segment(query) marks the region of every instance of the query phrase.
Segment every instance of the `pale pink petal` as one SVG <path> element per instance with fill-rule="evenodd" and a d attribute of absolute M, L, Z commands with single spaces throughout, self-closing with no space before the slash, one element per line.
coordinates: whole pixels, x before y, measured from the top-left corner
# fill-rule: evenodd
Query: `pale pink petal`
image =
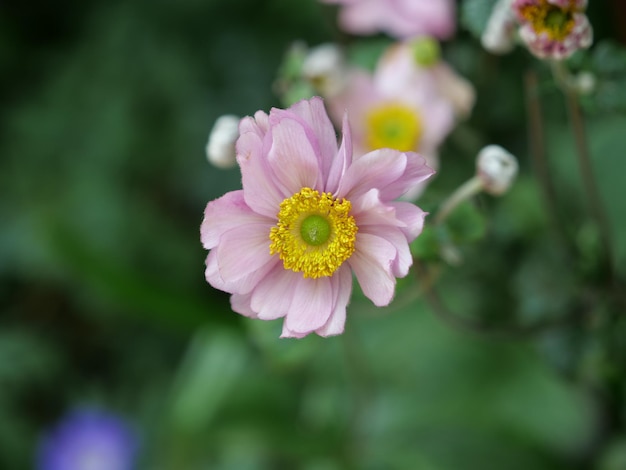
<path fill-rule="evenodd" d="M 240 135 L 236 143 L 237 158 L 242 174 L 242 183 L 246 204 L 257 213 L 275 218 L 278 212 L 278 208 L 284 197 L 274 182 L 269 165 L 265 156 L 263 139 L 256 132 L 248 132 Z"/>
<path fill-rule="evenodd" d="M 316 141 L 320 159 L 320 165 L 323 179 L 327 179 L 332 165 L 335 161 L 338 149 L 337 144 L 337 136 L 334 128 L 325 108 L 324 103 L 320 97 L 314 97 L 309 100 L 302 100 L 290 107 L 290 111 L 301 118 L 308 126 L 312 130 L 313 138 Z"/>
<path fill-rule="evenodd" d="M 258 313 L 258 318 L 265 320 L 270 320 L 282 317 L 286 315 L 290 308 L 298 279 L 302 275 L 289 270 L 285 270 L 281 260 L 278 266 L 267 275 L 263 277 L 255 288 L 252 294 L 251 305 L 252 309 Z"/>
<path fill-rule="evenodd" d="M 396 250 L 396 255 L 392 264 L 392 274 L 396 277 L 405 277 L 408 273 L 409 269 L 413 262 L 413 260 L 406 237 L 400 228 L 381 225 L 369 225 L 362 228 L 362 233 L 373 235 L 386 240 L 392 244 Z"/>
<path fill-rule="evenodd" d="M 350 200 L 357 198 L 373 188 L 384 188 L 390 185 L 399 179 L 403 174 L 406 168 L 407 162 L 406 155 L 396 150 L 390 149 L 380 149 L 371 152 L 353 161 L 351 166 L 349 167 L 340 183 L 337 193 L 338 197 L 344 197 Z"/>
<path fill-rule="evenodd" d="M 303 338 L 308 335 L 308 331 L 307 333 L 299 333 L 288 329 L 286 322 L 283 322 L 282 332 L 280 336 L 280 338 L 294 338 L 299 339 Z"/>
<path fill-rule="evenodd" d="M 380 19 L 386 17 L 388 5 L 382 2 L 375 0 L 362 0 L 353 4 L 346 5 L 339 13 L 339 22 L 342 28 L 349 32 L 368 35 L 380 31 Z"/>
<path fill-rule="evenodd" d="M 262 139 L 267 132 L 269 127 L 268 120 L 268 115 L 262 111 L 255 112 L 254 118 L 247 116 L 240 120 L 239 127 L 239 135 L 246 133 L 251 132 L 257 135 Z"/>
<path fill-rule="evenodd" d="M 384 186 L 379 186 L 382 200 L 393 200 L 403 195 L 419 184 L 424 182 L 434 174 L 434 170 L 427 165 L 427 161 L 422 155 L 412 152 L 407 152 L 403 154 L 406 159 L 406 165 L 404 171 L 401 176 L 393 180 L 388 184 Z"/>
<path fill-rule="evenodd" d="M 272 258 L 269 262 L 258 269 L 235 279 L 224 279 L 219 268 L 217 254 L 216 250 L 211 250 L 206 260 L 206 264 L 205 275 L 207 282 L 215 288 L 219 289 L 232 294 L 236 293 L 241 294 L 246 294 L 251 292 L 262 279 L 271 271 L 276 268 L 278 264 L 282 267 L 282 262 L 277 258 Z"/>
<path fill-rule="evenodd" d="M 331 165 L 325 189 L 326 192 L 335 193 L 343 176 L 352 162 L 352 139 L 350 125 L 348 121 L 347 113 L 344 114 L 342 129 L 342 138 L 341 145 L 338 152 Z"/>
<path fill-rule="evenodd" d="M 386 239 L 368 234 L 357 233 L 356 249 L 352 256 L 347 261 L 353 270 L 364 294 L 377 306 L 387 306 L 393 298 L 395 286 L 395 279 L 391 272 L 393 263 L 397 253 L 396 248 Z"/>
<path fill-rule="evenodd" d="M 342 334 L 344 330 L 347 306 L 351 295 L 352 287 L 352 273 L 348 265 L 344 265 L 335 273 L 331 279 L 335 301 L 333 311 L 325 325 L 315 331 L 319 335 L 325 337 Z"/>
<path fill-rule="evenodd" d="M 316 189 L 324 189 L 317 186 L 319 181 L 321 184 L 320 164 L 318 150 L 313 146 L 317 144 L 307 137 L 307 129 L 294 119 L 284 118 L 271 126 L 272 144 L 268 154 L 268 159 L 276 184 L 281 190 L 283 196 L 288 197 L 298 192 L 305 187 Z"/>
<path fill-rule="evenodd" d="M 329 278 L 325 277 L 315 279 L 300 277 L 293 292 L 293 299 L 291 308 L 285 319 L 286 326 L 290 331 L 298 333 L 309 333 L 323 326 L 327 321 L 333 309 L 333 300 L 331 283 Z"/>
<path fill-rule="evenodd" d="M 250 307 L 250 294 L 240 295 L 242 294 L 233 294 L 230 299 L 231 308 L 235 312 L 248 317 L 253 318 L 257 318 L 256 314 Z"/>
<path fill-rule="evenodd" d="M 211 249 L 217 245 L 222 234 L 227 231 L 242 225 L 264 223 L 272 223 L 271 220 L 254 212 L 247 205 L 244 200 L 243 190 L 229 192 L 220 198 L 208 203 L 204 213 L 204 218 L 201 225 L 201 238 L 204 248 Z"/>
<path fill-rule="evenodd" d="M 219 245 L 214 249 L 216 253 L 219 271 L 222 278 L 228 282 L 236 280 L 262 267 L 271 261 L 269 232 L 270 234 L 271 224 L 249 224 L 229 230 L 222 235 Z"/>
<path fill-rule="evenodd" d="M 351 199 L 352 208 L 351 213 L 355 218 L 356 223 L 359 228 L 366 225 L 381 225 L 396 226 L 399 222 L 396 217 L 395 210 L 391 205 L 382 203 L 380 196 L 380 191 L 377 189 L 372 189 L 360 197 Z"/>
<path fill-rule="evenodd" d="M 422 210 L 418 207 L 411 203 L 399 201 L 389 203 L 396 209 L 396 217 L 404 222 L 405 226 L 401 228 L 405 234 L 409 243 L 413 241 L 422 231 L 424 224 L 424 220 L 427 213 Z"/>
<path fill-rule="evenodd" d="M 453 129 L 455 124 L 455 110 L 452 101 L 442 99 L 438 97 L 435 99 L 425 100 L 422 105 L 421 111 L 421 117 L 426 123 L 423 128 L 423 132 L 420 144 L 418 149 L 437 149 L 443 142 Z"/>

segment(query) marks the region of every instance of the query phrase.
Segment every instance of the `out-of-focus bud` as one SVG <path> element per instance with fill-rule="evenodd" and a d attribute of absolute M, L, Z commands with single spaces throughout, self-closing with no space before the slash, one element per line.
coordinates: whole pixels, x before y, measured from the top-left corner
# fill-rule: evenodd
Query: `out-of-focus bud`
<path fill-rule="evenodd" d="M 343 90 L 346 84 L 346 78 L 345 70 L 346 66 L 344 54 L 340 48 L 335 44 L 327 43 L 311 48 L 304 60 L 302 67 L 302 75 L 323 97 L 330 97 L 335 96 Z"/>
<path fill-rule="evenodd" d="M 238 129 L 240 118 L 234 115 L 222 115 L 216 121 L 209 135 L 205 150 L 208 161 L 216 167 L 225 169 L 234 167 L 236 164 L 236 156 L 235 143 L 239 135 Z"/>
<path fill-rule="evenodd" d="M 509 52 L 514 48 L 515 42 L 516 21 L 511 6 L 513 0 L 498 0 L 494 6 L 491 15 L 488 20 L 486 27 L 481 37 L 481 43 L 486 50 L 494 54 L 505 54 Z"/>
<path fill-rule="evenodd" d="M 584 71 L 579 73 L 574 77 L 572 85 L 577 92 L 582 95 L 586 95 L 590 94 L 594 92 L 596 88 L 596 78 L 594 74 L 588 71 Z"/>
<path fill-rule="evenodd" d="M 497 145 L 490 145 L 485 147 L 479 152 L 476 163 L 477 169 L 477 176 L 480 180 L 484 191 L 494 195 L 501 195 L 507 191 L 516 177 L 518 169 L 518 164 L 516 158 L 510 153 L 503 148 Z"/>
<path fill-rule="evenodd" d="M 424 36 L 411 41 L 410 45 L 415 62 L 422 67 L 430 67 L 438 63 L 441 57 L 441 52 L 439 42 L 435 39 L 428 36 Z"/>

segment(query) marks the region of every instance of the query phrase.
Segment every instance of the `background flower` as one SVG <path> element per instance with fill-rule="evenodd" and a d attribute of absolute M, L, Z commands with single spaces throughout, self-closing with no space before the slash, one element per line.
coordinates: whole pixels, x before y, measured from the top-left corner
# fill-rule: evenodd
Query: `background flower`
<path fill-rule="evenodd" d="M 136 461 L 137 447 L 137 437 L 127 423 L 119 417 L 104 411 L 93 409 L 76 409 L 66 416 L 52 429 L 41 438 L 37 459 L 37 470 L 132 470 Z"/>
<path fill-rule="evenodd" d="M 390 49 L 381 59 L 373 74 L 355 68 L 351 70 L 344 92 L 327 100 L 331 115 L 336 123 L 340 122 L 341 117 L 346 110 L 350 116 L 355 154 L 360 155 L 379 147 L 391 148 L 402 151 L 417 151 L 426 158 L 429 166 L 436 169 L 438 165 L 438 148 L 455 125 L 455 109 L 454 102 L 440 91 L 443 81 L 436 79 L 439 72 L 447 73 L 445 67 L 437 72 L 427 72 L 419 69 L 407 46 L 398 46 Z M 417 197 L 425 185 L 420 185 L 411 189 L 410 197 Z"/>
<path fill-rule="evenodd" d="M 587 0 L 515 0 L 512 5 L 514 11 L 520 24 L 520 36 L 533 54 L 541 58 L 565 59 L 578 50 L 586 48 L 591 45 L 593 37 L 591 26 L 584 12 L 587 5 Z"/>
<path fill-rule="evenodd" d="M 395 38 L 404 38 L 422 35 L 430 35 L 442 39 L 450 38 L 455 31 L 456 21 L 456 12 L 454 0 L 322 0 L 328 3 L 335 3 L 341 5 L 339 16 L 340 26 L 348 32 L 367 35 L 379 32 L 384 32 Z"/>

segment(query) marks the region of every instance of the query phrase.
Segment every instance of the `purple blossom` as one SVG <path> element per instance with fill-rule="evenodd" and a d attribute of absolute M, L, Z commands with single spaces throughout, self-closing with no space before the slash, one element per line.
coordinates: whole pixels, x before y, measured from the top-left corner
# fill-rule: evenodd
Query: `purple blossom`
<path fill-rule="evenodd" d="M 134 467 L 134 463 L 137 451 L 137 437 L 126 422 L 114 415 L 106 412 L 94 409 L 77 409 L 68 414 L 53 428 L 43 436 L 39 444 L 36 470 L 130 470 Z"/>

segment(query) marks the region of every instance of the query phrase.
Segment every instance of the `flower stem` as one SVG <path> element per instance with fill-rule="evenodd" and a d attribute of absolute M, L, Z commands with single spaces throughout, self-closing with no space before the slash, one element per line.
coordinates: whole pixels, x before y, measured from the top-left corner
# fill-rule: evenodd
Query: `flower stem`
<path fill-rule="evenodd" d="M 611 270 L 611 277 L 613 277 L 613 255 L 610 225 L 597 187 L 587 139 L 584 121 L 576 94 L 569 84 L 568 73 L 561 62 L 552 62 L 553 73 L 564 95 L 569 119 L 576 150 L 579 168 L 585 192 L 590 205 L 591 214 L 597 225 L 608 263 Z"/>
<path fill-rule="evenodd" d="M 482 190 L 483 182 L 476 176 L 475 176 L 460 186 L 443 202 L 435 218 L 435 224 L 438 225 L 444 222 L 445 220 L 450 214 L 459 204 L 473 196 Z"/>
<path fill-rule="evenodd" d="M 558 212 L 554 186 L 552 182 L 545 152 L 545 137 L 543 129 L 543 122 L 541 104 L 539 97 L 537 73 L 533 70 L 528 70 L 524 79 L 527 111 L 529 123 L 528 124 L 529 147 L 533 165 L 539 181 L 539 184 L 552 229 L 564 246 L 569 246 L 568 239 L 565 232 L 564 226 L 561 222 Z"/>

